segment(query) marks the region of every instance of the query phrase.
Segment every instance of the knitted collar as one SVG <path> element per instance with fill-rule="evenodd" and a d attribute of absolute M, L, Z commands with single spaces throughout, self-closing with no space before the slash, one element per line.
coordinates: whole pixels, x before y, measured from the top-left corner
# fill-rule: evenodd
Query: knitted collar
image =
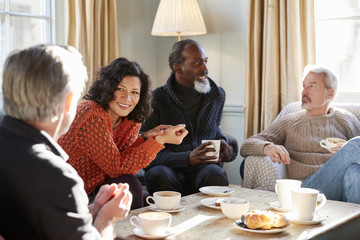
<path fill-rule="evenodd" d="M 210 102 L 221 96 L 218 87 L 214 81 L 208 77 L 209 82 L 211 87 L 211 89 L 208 93 L 204 94 L 205 100 Z M 172 72 L 166 83 L 165 88 L 168 92 L 171 98 L 172 98 L 178 103 L 180 103 L 180 101 L 176 95 L 173 89 L 172 85 L 173 81 L 176 81 L 174 72 Z"/>

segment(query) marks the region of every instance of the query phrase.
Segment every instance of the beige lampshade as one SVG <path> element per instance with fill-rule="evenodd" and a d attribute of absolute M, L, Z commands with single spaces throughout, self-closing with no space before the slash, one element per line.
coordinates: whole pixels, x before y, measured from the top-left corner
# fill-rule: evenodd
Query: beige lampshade
<path fill-rule="evenodd" d="M 180 36 L 201 35 L 207 33 L 204 21 L 198 4 L 197 0 L 161 0 L 159 4 L 153 25 L 151 34 L 155 36 Z"/>

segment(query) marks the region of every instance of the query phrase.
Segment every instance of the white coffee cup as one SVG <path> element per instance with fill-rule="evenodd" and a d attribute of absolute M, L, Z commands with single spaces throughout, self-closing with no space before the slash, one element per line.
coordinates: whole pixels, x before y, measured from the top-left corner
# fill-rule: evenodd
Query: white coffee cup
<path fill-rule="evenodd" d="M 302 182 L 298 180 L 290 179 L 278 179 L 277 181 L 276 179 L 275 190 L 276 194 L 277 192 L 280 208 L 287 209 L 292 209 L 292 190 L 295 189 L 300 188 Z"/>
<path fill-rule="evenodd" d="M 248 212 L 250 204 L 251 203 L 247 200 L 239 198 L 224 198 L 221 202 L 221 209 L 223 214 L 227 217 L 231 219 L 239 219 Z"/>
<path fill-rule="evenodd" d="M 343 139 L 339 138 L 328 138 L 324 140 L 322 140 L 320 141 L 320 145 L 324 148 L 328 150 L 329 152 L 334 153 L 336 152 L 334 151 L 332 151 L 331 148 L 336 147 L 337 144 L 341 144 L 344 145 L 347 141 Z"/>
<path fill-rule="evenodd" d="M 133 226 L 141 228 L 145 234 L 155 236 L 160 236 L 164 234 L 170 228 L 172 217 L 172 215 L 168 213 L 164 212 L 143 212 L 145 213 L 141 213 L 137 216 L 133 216 L 130 218 L 130 222 Z"/>
<path fill-rule="evenodd" d="M 146 202 L 151 205 L 155 205 L 159 208 L 164 210 L 168 210 L 177 208 L 179 206 L 181 198 L 181 193 L 173 191 L 159 191 L 153 193 L 153 196 L 149 196 L 146 198 Z M 148 201 L 150 200 L 154 201 L 152 202 Z"/>
<path fill-rule="evenodd" d="M 320 194 L 318 190 L 309 188 L 300 188 L 292 190 L 292 194 L 293 212 L 296 215 L 294 216 L 297 220 L 308 221 L 312 221 L 314 217 L 315 212 L 317 211 L 325 205 L 327 200 L 325 195 L 324 194 Z M 320 203 L 317 207 L 317 201 L 320 201 Z"/>
<path fill-rule="evenodd" d="M 221 140 L 202 140 L 202 144 L 209 142 L 212 142 L 213 144 L 207 146 L 206 148 L 214 148 L 215 150 L 215 152 L 206 152 L 205 155 L 208 156 L 212 156 L 216 159 L 207 160 L 210 161 L 212 161 L 217 162 L 219 158 L 220 150 Z"/>

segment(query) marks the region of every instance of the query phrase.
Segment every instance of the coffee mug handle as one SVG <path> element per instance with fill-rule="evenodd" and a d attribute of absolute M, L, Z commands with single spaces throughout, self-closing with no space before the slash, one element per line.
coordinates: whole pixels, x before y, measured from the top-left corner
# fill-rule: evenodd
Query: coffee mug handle
<path fill-rule="evenodd" d="M 153 197 L 152 196 L 149 196 L 146 198 L 146 202 L 150 205 L 154 205 L 155 203 L 155 201 Z M 151 199 L 153 202 L 148 201 Z"/>
<path fill-rule="evenodd" d="M 319 194 L 320 199 L 321 197 L 321 202 L 319 206 L 316 207 L 316 211 L 317 211 L 321 208 L 326 204 L 327 200 L 326 196 L 323 194 Z"/>
<path fill-rule="evenodd" d="M 130 223 L 134 226 L 136 227 L 140 227 L 139 220 L 137 216 L 132 216 L 130 219 Z"/>
<path fill-rule="evenodd" d="M 275 193 L 277 194 L 278 193 L 277 190 L 277 182 L 275 185 Z"/>
<path fill-rule="evenodd" d="M 325 140 L 321 140 L 320 143 L 321 147 L 325 148 L 326 149 L 327 149 L 326 142 Z"/>

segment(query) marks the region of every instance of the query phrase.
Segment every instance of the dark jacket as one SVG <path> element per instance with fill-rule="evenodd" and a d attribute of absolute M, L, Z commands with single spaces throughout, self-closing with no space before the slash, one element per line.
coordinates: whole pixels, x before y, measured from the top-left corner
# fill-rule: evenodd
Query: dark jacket
<path fill-rule="evenodd" d="M 82 180 L 71 166 L 66 163 L 67 155 L 49 135 L 22 121 L 6 116 L 0 116 L 0 234 L 6 239 L 100 239 L 100 234 L 92 225 L 92 216 L 89 212 L 87 195 L 84 190 L 84 185 Z"/>
<path fill-rule="evenodd" d="M 146 169 L 158 165 L 165 165 L 174 168 L 188 168 L 188 156 L 190 152 L 201 144 L 201 140 L 208 139 L 218 139 L 222 138 L 227 139 L 222 133 L 219 127 L 221 122 L 223 109 L 225 100 L 225 93 L 223 89 L 219 87 L 209 78 L 211 89 L 204 97 L 196 122 L 197 126 L 195 132 L 190 120 L 185 111 L 180 101 L 174 92 L 172 85 L 173 81 L 177 81 L 173 72 L 164 86 L 158 88 L 153 91 L 153 112 L 150 118 L 145 121 L 141 130 L 144 132 L 149 130 L 161 124 L 166 124 L 175 125 L 184 123 L 189 132 L 180 145 L 166 144 L 164 149 L 158 153 L 155 159 Z M 235 157 L 237 153 L 237 148 L 236 150 Z"/>

